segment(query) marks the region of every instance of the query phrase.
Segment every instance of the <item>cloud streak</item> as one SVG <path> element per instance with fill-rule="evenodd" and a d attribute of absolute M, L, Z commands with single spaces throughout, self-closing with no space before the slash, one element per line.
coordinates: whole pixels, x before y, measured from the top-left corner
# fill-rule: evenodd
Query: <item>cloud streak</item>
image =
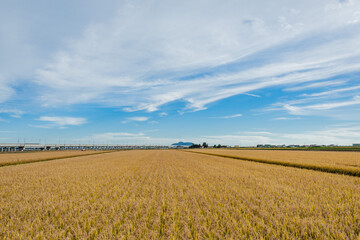
<path fill-rule="evenodd" d="M 11 117 L 16 118 L 21 118 L 22 115 L 26 113 L 25 112 L 21 110 L 15 109 L 0 109 L 0 114 L 2 113 L 7 114 Z"/>
<path fill-rule="evenodd" d="M 219 117 L 214 117 L 212 118 L 224 119 L 228 119 L 237 118 L 243 116 L 242 114 L 236 114 L 232 115 Z"/>
<path fill-rule="evenodd" d="M 57 127 L 64 128 L 68 126 L 79 126 L 84 124 L 88 122 L 87 121 L 85 118 L 75 117 L 56 116 L 42 116 L 37 120 L 50 123 L 48 125 L 42 126 L 46 128 L 49 127 L 53 127 L 53 126 Z"/>
<path fill-rule="evenodd" d="M 178 140 L 175 138 L 170 138 L 152 137 L 146 134 L 141 132 L 137 133 L 121 132 L 107 132 L 103 133 L 99 133 L 95 134 L 83 138 L 79 138 L 76 140 L 82 142 L 86 142 L 90 139 L 98 143 L 105 143 L 122 144 L 126 145 L 130 144 L 139 145 L 143 144 L 152 145 L 156 144 L 161 145 L 169 145 L 172 143 L 176 142 Z"/>
<path fill-rule="evenodd" d="M 136 117 L 130 117 L 123 121 L 122 122 L 122 123 L 135 122 L 145 122 L 149 120 L 151 118 L 142 116 L 138 116 Z"/>
<path fill-rule="evenodd" d="M 328 4 L 328 1 L 307 1 L 301 5 L 289 6 L 267 5 L 268 11 L 263 12 L 257 6 L 259 1 L 250 6 L 244 11 L 242 2 L 225 4 L 215 1 L 199 1 L 195 4 L 185 1 L 176 4 L 176 11 L 173 7 L 173 2 L 162 3 L 155 9 L 153 5 L 137 1 L 126 2 L 120 7 L 118 15 L 109 22 L 90 25 L 84 32 L 82 37 L 71 41 L 66 49 L 57 52 L 50 63 L 37 71 L 37 82 L 41 87 L 41 101 L 51 105 L 59 103 L 66 104 L 91 103 L 121 107 L 127 111 L 145 110 L 150 112 L 158 110 L 165 104 L 177 101 L 184 102 L 184 108 L 196 111 L 206 109 L 208 104 L 239 94 L 257 95 L 253 91 L 273 87 L 285 87 L 291 85 L 317 81 L 359 70 L 360 48 L 356 9 L 360 4 L 355 1 Z M 197 14 L 201 8 L 202 15 Z"/>
<path fill-rule="evenodd" d="M 296 133 L 264 132 L 266 133 L 256 132 L 252 133 L 250 132 L 241 134 L 231 135 L 208 136 L 204 136 L 203 139 L 209 142 L 214 143 L 218 142 L 223 144 L 247 146 L 255 146 L 258 144 L 301 144 L 299 145 L 308 144 L 325 144 L 352 145 L 353 143 L 357 143 L 360 136 L 360 127 L 354 126 L 347 127 L 329 127 L 325 129 L 316 131 L 308 131 L 301 133 Z"/>

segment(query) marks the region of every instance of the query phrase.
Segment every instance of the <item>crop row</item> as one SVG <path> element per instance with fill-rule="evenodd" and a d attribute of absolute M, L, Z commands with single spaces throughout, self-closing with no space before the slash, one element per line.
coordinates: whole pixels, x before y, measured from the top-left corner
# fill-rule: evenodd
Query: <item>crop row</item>
<path fill-rule="evenodd" d="M 45 161 L 56 160 L 68 158 L 72 158 L 76 157 L 94 155 L 106 153 L 111 151 L 89 151 L 85 152 L 77 151 L 54 151 L 48 152 L 50 151 L 46 152 L 31 152 L 11 154 L 4 154 L 0 155 L 0 167 L 15 165 L 31 163 Z"/>
<path fill-rule="evenodd" d="M 341 174 L 360 177 L 360 153 L 338 153 L 338 158 L 334 157 L 334 153 L 306 152 L 277 151 L 245 150 L 219 150 L 207 149 L 205 150 L 185 150 L 189 152 L 209 155 L 234 159 L 254 162 L 292 167 L 332 173 Z"/>

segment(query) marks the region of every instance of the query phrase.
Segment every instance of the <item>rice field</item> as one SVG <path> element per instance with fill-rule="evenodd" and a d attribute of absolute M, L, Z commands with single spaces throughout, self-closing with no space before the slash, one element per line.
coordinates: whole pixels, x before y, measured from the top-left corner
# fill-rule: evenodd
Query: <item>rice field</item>
<path fill-rule="evenodd" d="M 246 160 L 250 160 L 267 163 L 277 164 L 286 166 L 301 167 L 317 170 L 322 170 L 337 173 L 353 175 L 360 177 L 360 152 L 336 152 L 304 151 L 288 150 L 290 151 L 282 150 L 244 150 L 222 149 L 193 149 L 188 151 L 196 152 L 220 156 L 237 158 Z"/>
<path fill-rule="evenodd" d="M 23 152 L 1 153 L 0 156 L 0 166 L 14 165 L 18 164 L 49 160 L 54 159 L 66 158 L 70 157 L 88 155 L 103 153 L 105 151 L 77 151 L 71 150 L 73 151 L 46 151 L 38 152 L 40 151 L 28 152 Z"/>
<path fill-rule="evenodd" d="M 0 238 L 13 239 L 184 239 L 358 239 L 360 232 L 360 178 L 295 168 L 251 162 L 174 150 L 133 150 L 96 155 L 2 167 L 0 169 Z"/>

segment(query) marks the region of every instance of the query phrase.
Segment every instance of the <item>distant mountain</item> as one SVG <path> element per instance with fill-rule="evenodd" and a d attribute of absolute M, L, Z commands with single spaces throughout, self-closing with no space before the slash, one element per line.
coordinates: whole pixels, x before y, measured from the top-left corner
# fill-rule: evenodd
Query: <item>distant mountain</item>
<path fill-rule="evenodd" d="M 191 146 L 195 144 L 191 142 L 181 142 L 181 141 L 177 143 L 173 143 L 172 146 Z"/>

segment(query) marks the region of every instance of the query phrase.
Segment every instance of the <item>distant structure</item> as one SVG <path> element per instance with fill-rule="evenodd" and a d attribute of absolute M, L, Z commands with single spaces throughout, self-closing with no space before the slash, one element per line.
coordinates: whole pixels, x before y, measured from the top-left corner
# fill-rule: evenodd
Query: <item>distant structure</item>
<path fill-rule="evenodd" d="M 356 143 L 352 145 L 354 146 L 352 147 L 360 147 L 360 143 Z"/>
<path fill-rule="evenodd" d="M 177 143 L 174 143 L 170 146 L 173 148 L 188 148 L 193 145 L 195 144 L 191 142 L 181 142 L 181 141 Z"/>
<path fill-rule="evenodd" d="M 165 149 L 169 148 L 168 146 L 152 145 L 129 145 L 107 144 L 51 144 L 29 143 L 0 143 L 0 152 L 7 152 L 30 151 L 39 151 L 62 150 L 118 150 L 142 149 Z"/>
<path fill-rule="evenodd" d="M 290 145 L 288 146 L 284 145 L 280 145 L 264 144 L 259 144 L 255 147 L 260 148 L 274 148 L 289 147 L 297 147 L 300 145 Z"/>

